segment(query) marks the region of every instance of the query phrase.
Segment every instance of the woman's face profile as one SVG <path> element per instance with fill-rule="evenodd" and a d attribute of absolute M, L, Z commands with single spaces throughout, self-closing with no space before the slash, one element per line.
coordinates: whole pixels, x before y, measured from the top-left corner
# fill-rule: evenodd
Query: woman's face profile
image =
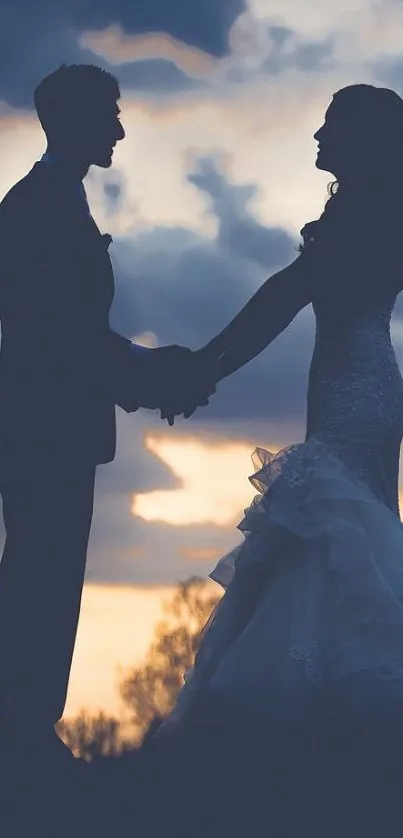
<path fill-rule="evenodd" d="M 332 101 L 326 112 L 324 122 L 314 135 L 314 139 L 318 142 L 318 151 L 316 161 L 316 168 L 329 172 L 338 178 L 346 167 L 346 165 L 353 155 L 354 147 L 352 132 L 349 128 L 349 122 L 346 114 L 343 115 L 341 108 Z"/>
<path fill-rule="evenodd" d="M 381 170 L 385 162 L 385 128 L 377 117 L 377 111 L 373 109 L 377 101 L 360 100 L 359 95 L 352 96 L 346 95 L 333 99 L 326 112 L 324 122 L 313 136 L 319 145 L 315 164 L 318 169 L 329 172 L 340 182 L 344 180 L 361 183 L 376 170 Z"/>

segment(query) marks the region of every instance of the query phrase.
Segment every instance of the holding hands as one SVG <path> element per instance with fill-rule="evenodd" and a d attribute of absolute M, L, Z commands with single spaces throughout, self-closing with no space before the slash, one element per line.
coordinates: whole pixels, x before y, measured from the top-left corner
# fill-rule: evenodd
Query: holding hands
<path fill-rule="evenodd" d="M 207 405 L 210 397 L 215 391 L 217 377 L 216 358 L 204 350 L 192 351 L 187 348 L 175 345 L 171 345 L 151 350 L 143 356 L 143 375 L 145 379 L 142 389 L 144 394 L 139 406 L 154 409 L 158 408 L 161 412 L 161 418 L 167 420 L 169 425 L 174 425 L 174 417 L 182 414 L 188 419 L 198 407 Z"/>
<path fill-rule="evenodd" d="M 199 407 L 208 405 L 210 396 L 216 391 L 216 361 L 200 350 L 194 352 L 182 347 L 167 347 L 176 351 L 172 356 L 173 372 L 173 380 L 170 388 L 160 405 L 161 418 L 167 420 L 169 425 L 174 425 L 174 417 L 183 414 L 185 418 L 189 418 Z"/>

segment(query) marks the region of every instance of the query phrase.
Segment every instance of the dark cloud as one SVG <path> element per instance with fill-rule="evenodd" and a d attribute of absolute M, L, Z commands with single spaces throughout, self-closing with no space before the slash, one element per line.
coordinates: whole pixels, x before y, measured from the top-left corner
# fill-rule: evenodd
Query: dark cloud
<path fill-rule="evenodd" d="M 33 3 L 28 0 L 20 0 L 16 3 L 11 0 L 3 0 L 1 8 L 0 63 L 0 99 L 4 99 L 11 105 L 22 107 L 33 107 L 33 89 L 41 78 L 64 62 L 74 62 L 80 60 L 92 60 L 82 58 L 83 54 L 77 43 L 77 32 L 69 24 L 69 17 L 64 8 L 67 4 L 55 3 L 50 0 L 37 0 Z"/>
<path fill-rule="evenodd" d="M 164 32 L 192 46 L 196 46 L 215 56 L 224 55 L 228 49 L 228 33 L 233 23 L 245 7 L 245 0 L 204 0 L 198 4 L 183 0 L 151 0 L 129 3 L 125 0 L 34 0 L 2 0 L 2 34 L 0 38 L 0 97 L 12 105 L 31 107 L 33 89 L 40 79 L 62 63 L 92 62 L 108 68 L 108 63 L 94 55 L 90 50 L 79 48 L 78 39 L 85 30 L 99 31 L 112 24 L 119 24 L 127 34 L 141 34 L 149 32 Z M 146 89 L 168 90 L 185 88 L 192 82 L 171 62 L 160 60 L 125 64 L 117 71 L 124 85 Z"/>
<path fill-rule="evenodd" d="M 207 422 L 219 419 L 223 422 L 231 421 L 232 417 L 244 421 L 280 423 L 286 419 L 294 422 L 304 415 L 307 389 L 309 366 L 314 333 L 314 323 L 312 313 L 303 312 L 285 332 L 257 358 L 226 380 L 222 382 L 210 404 L 209 409 L 195 415 L 194 420 Z"/>
<path fill-rule="evenodd" d="M 224 55 L 228 48 L 228 32 L 235 20 L 245 8 L 245 0 L 203 0 L 203 2 L 191 2 L 184 0 L 148 0 L 130 3 L 125 0 L 69 0 L 64 5 L 70 9 L 72 18 L 80 28 L 102 28 L 110 24 L 119 22 L 128 33 L 164 32 L 192 46 L 196 46 L 216 56 Z"/>
<path fill-rule="evenodd" d="M 265 270 L 272 268 L 276 264 L 280 264 L 290 258 L 294 243 L 289 234 L 280 228 L 267 228 L 250 215 L 246 205 L 258 194 L 258 188 L 253 184 L 239 186 L 229 183 L 210 159 L 200 159 L 197 172 L 189 175 L 188 180 L 201 190 L 209 197 L 212 210 L 219 221 L 217 244 L 222 250 L 235 256 L 254 262 Z"/>

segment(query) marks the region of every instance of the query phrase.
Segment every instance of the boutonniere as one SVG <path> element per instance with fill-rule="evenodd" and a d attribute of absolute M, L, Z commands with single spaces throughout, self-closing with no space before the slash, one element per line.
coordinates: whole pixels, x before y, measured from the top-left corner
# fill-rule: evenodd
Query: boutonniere
<path fill-rule="evenodd" d="M 103 242 L 106 250 L 108 250 L 109 247 L 113 240 L 112 236 L 108 233 L 106 233 L 102 235 Z"/>

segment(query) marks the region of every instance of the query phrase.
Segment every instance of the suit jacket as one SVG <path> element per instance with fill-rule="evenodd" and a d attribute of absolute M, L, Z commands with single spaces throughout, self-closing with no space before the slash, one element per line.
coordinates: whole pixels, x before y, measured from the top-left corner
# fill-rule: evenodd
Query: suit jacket
<path fill-rule="evenodd" d="M 37 464 L 50 456 L 57 462 L 98 464 L 113 461 L 116 448 L 116 403 L 129 412 L 141 403 L 141 390 L 144 383 L 144 355 L 135 356 L 129 340 L 114 332 L 109 325 L 109 314 L 115 291 L 113 271 L 104 240 L 93 219 L 84 212 L 73 184 L 58 167 L 38 161 L 28 174 L 11 189 L 0 204 L 0 313 L 2 332 L 0 359 L 0 470 L 15 469 L 18 463 Z"/>

